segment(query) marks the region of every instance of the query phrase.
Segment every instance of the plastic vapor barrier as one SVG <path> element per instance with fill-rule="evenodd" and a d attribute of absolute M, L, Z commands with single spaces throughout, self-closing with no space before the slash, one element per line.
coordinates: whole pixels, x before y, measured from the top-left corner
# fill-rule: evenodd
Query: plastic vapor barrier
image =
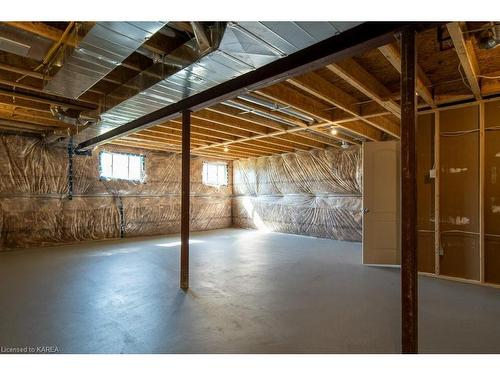
<path fill-rule="evenodd" d="M 257 228 L 265 230 L 352 241 L 361 241 L 362 227 L 362 184 L 361 177 L 362 167 L 361 148 L 352 147 L 347 150 L 330 149 L 279 155 L 235 161 L 233 162 L 234 174 L 233 225 L 247 228 Z"/>
<path fill-rule="evenodd" d="M 73 156 L 72 178 L 73 182 L 72 199 L 69 199 L 68 152 L 66 148 L 49 146 L 39 139 L 18 136 L 2 135 L 0 141 L 0 249 L 60 244 L 78 241 L 175 233 L 180 232 L 180 200 L 181 160 L 179 155 L 147 151 L 139 149 L 113 146 L 104 146 L 94 151 L 92 156 Z M 217 188 L 202 184 L 202 164 L 205 159 L 193 158 L 191 164 L 191 231 L 231 227 L 231 187 L 232 165 L 228 162 L 228 186 Z M 101 150 L 139 154 L 145 155 L 145 183 L 122 180 L 99 179 L 99 154 Z"/>

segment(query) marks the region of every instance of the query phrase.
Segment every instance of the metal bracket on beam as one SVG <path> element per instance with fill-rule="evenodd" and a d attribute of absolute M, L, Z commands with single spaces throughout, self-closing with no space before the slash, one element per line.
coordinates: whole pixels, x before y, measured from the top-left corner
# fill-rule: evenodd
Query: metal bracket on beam
<path fill-rule="evenodd" d="M 86 150 L 74 149 L 74 155 L 83 156 L 92 156 L 92 150 L 90 149 Z"/>

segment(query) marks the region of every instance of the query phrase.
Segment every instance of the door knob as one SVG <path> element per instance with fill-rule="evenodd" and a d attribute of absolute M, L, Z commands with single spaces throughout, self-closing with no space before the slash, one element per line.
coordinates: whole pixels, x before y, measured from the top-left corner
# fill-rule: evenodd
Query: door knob
<path fill-rule="evenodd" d="M 369 211 L 369 209 L 368 208 L 364 208 L 363 211 L 363 213 L 368 213 Z"/>

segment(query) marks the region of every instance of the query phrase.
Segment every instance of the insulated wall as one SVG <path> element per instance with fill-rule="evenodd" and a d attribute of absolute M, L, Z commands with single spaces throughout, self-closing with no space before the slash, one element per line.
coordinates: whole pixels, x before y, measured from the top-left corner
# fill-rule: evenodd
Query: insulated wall
<path fill-rule="evenodd" d="M 484 241 L 485 251 L 485 282 L 500 284 L 500 101 L 485 103 L 485 180 L 484 203 L 485 227 L 485 237 Z"/>
<path fill-rule="evenodd" d="M 441 241 L 440 274 L 448 276 L 461 277 L 476 280 L 480 280 L 479 224 L 479 106 L 470 106 L 468 107 L 442 111 L 440 115 L 440 228 Z"/>
<path fill-rule="evenodd" d="M 180 232 L 180 202 L 181 160 L 180 155 L 113 146 L 104 146 L 94 151 L 92 156 L 73 156 L 73 198 L 68 198 L 68 154 L 65 148 L 48 146 L 37 138 L 3 135 L 0 140 L 0 249 L 48 245 L 77 241 L 174 233 Z M 232 165 L 228 165 L 228 186 L 219 188 L 202 185 L 202 162 L 207 159 L 194 158 L 191 163 L 191 231 L 231 227 Z M 99 178 L 98 157 L 101 150 L 135 153 L 145 155 L 145 166 L 146 178 L 144 184 L 121 180 L 107 180 Z"/>
<path fill-rule="evenodd" d="M 246 228 L 256 228 L 280 232 L 351 241 L 361 241 L 362 210 L 361 175 L 362 168 L 361 149 L 354 146 L 347 150 L 330 149 L 299 152 L 237 161 L 233 163 L 234 173 L 233 225 Z"/>
<path fill-rule="evenodd" d="M 419 250 L 419 270 L 444 276 L 470 280 L 481 283 L 500 284 L 500 177 L 500 100 L 494 100 L 474 104 L 442 109 L 437 113 L 419 115 L 417 134 L 417 175 Z M 430 171 L 436 169 L 436 177 L 430 176 Z"/>
<path fill-rule="evenodd" d="M 418 270 L 424 272 L 429 272 L 433 273 L 435 270 L 435 253 L 434 249 L 435 235 L 435 219 L 434 182 L 430 175 L 430 170 L 434 168 L 434 114 L 418 115 L 416 144 L 417 152 L 417 227 L 418 238 L 417 243 L 418 249 Z"/>

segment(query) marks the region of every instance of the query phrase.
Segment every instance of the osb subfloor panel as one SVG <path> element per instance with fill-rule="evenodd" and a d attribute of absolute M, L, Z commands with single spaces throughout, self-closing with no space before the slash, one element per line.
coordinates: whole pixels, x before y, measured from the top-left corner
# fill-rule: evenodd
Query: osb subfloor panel
<path fill-rule="evenodd" d="M 249 230 L 227 229 L 194 234 L 191 249 L 191 291 L 186 294 L 178 290 L 179 237 L 169 236 L 99 242 L 52 248 L 20 250 L 0 254 L 0 347 L 56 346 L 61 353 L 343 353 L 400 352 L 399 269 L 360 266 L 361 244 Z M 496 289 L 420 277 L 420 351 L 425 352 L 500 352 L 500 289 Z"/>

